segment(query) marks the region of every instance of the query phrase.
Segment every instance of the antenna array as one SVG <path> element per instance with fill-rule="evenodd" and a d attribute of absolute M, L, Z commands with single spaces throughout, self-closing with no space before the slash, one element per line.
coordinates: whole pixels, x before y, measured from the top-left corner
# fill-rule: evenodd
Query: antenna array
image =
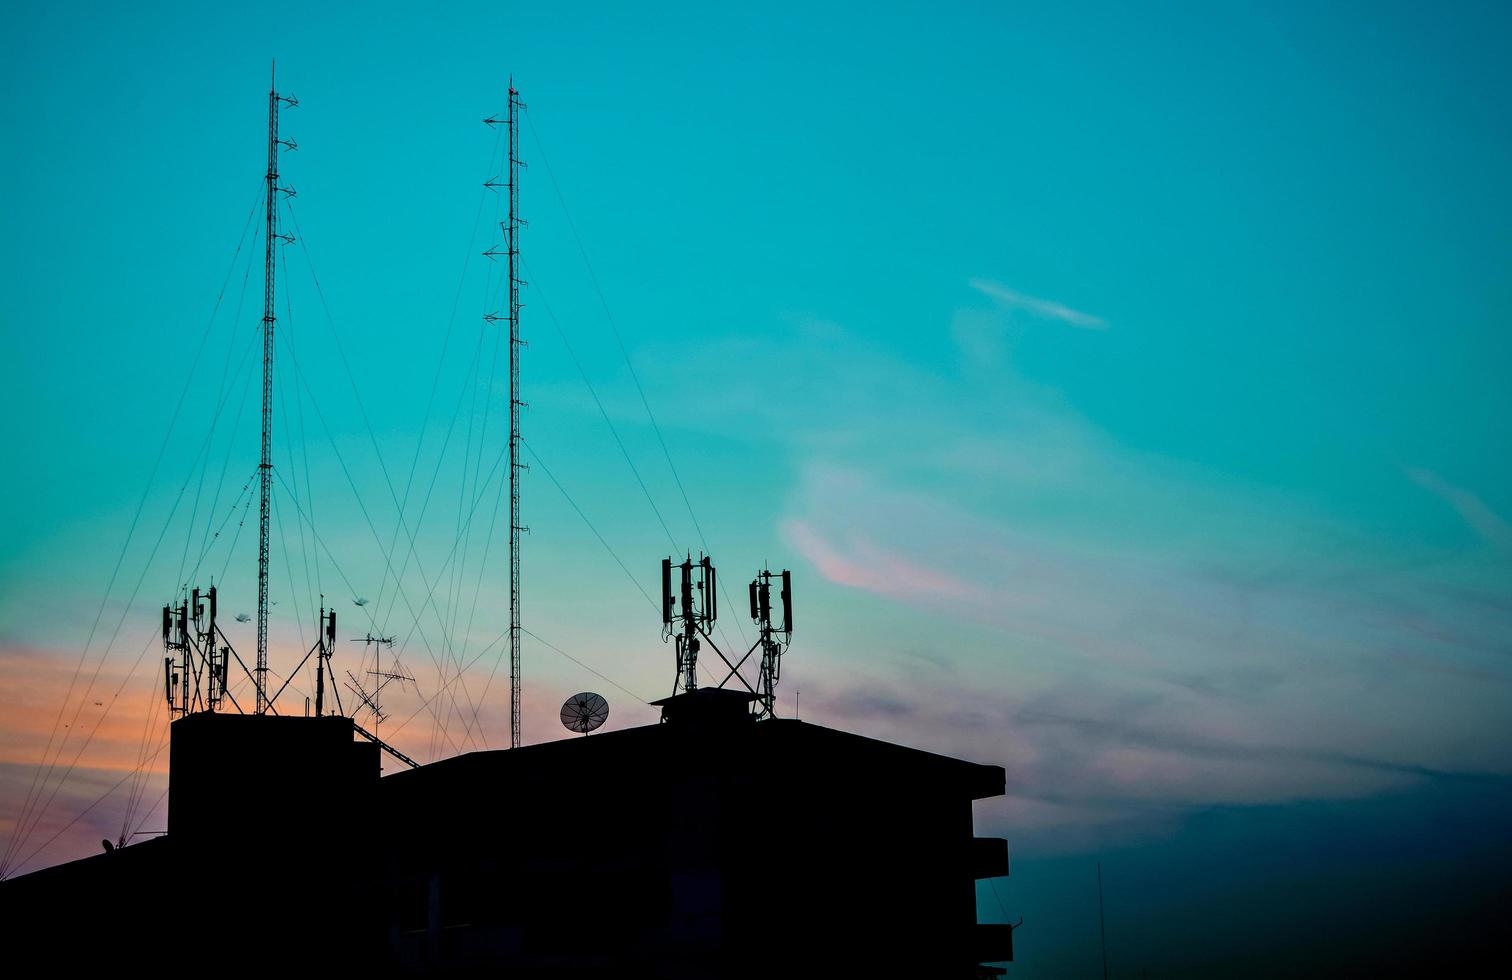
<path fill-rule="evenodd" d="M 670 637 L 675 643 L 677 672 L 672 695 L 696 691 L 699 686 L 697 660 L 704 643 L 708 644 L 729 671 L 714 687 L 722 689 L 737 679 L 754 698 L 752 711 L 758 719 L 775 717 L 775 691 L 780 675 L 781 656 L 790 644 L 792 627 L 791 572 L 774 573 L 763 569 L 749 585 L 751 614 L 759 629 L 758 639 L 735 663 L 719 648 L 710 634 L 718 615 L 716 570 L 710 557 L 701 555 L 696 563 L 688 556 L 683 563 L 674 565 L 670 557 L 662 560 L 662 613 L 664 640 Z M 781 626 L 772 623 L 771 587 L 774 577 L 780 581 L 779 598 L 782 605 Z M 755 685 L 742 672 L 757 648 L 762 651 Z"/>
<path fill-rule="evenodd" d="M 662 561 L 662 603 L 664 632 L 673 637 L 676 651 L 677 677 L 674 683 L 674 693 L 695 691 L 698 687 L 697 658 L 701 645 L 700 636 L 706 639 L 717 617 L 716 571 L 709 557 L 701 555 L 696 565 L 689 556 L 681 565 L 673 566 L 670 557 Z M 675 583 L 673 574 L 674 566 L 681 573 Z"/>
<path fill-rule="evenodd" d="M 324 714 L 324 698 L 325 676 L 331 669 L 331 660 L 334 650 L 336 627 L 335 609 L 328 611 L 324 608 L 322 595 L 322 604 L 319 614 L 316 643 L 306 653 L 298 665 L 285 679 L 283 684 L 267 701 L 267 710 L 276 712 L 275 706 L 278 699 L 313 655 L 317 658 L 315 710 L 317 716 Z M 307 696 L 306 701 L 306 714 L 309 709 L 309 700 Z M 337 692 L 338 711 L 340 707 L 339 691 Z"/>
<path fill-rule="evenodd" d="M 229 644 L 219 645 L 221 637 L 216 623 L 217 593 L 214 585 L 205 594 L 197 588 L 177 608 L 166 604 L 162 610 L 162 633 L 165 651 L 164 672 L 164 690 L 171 717 L 203 710 L 215 711 L 223 698 L 227 698 L 227 662 L 233 652 Z"/>
<path fill-rule="evenodd" d="M 775 717 L 775 690 L 780 677 L 780 657 L 790 644 L 792 629 L 791 573 L 785 569 L 777 575 L 763 568 L 749 585 L 750 614 L 759 631 L 758 643 L 762 651 L 757 689 L 757 713 L 759 718 Z M 775 576 L 779 581 L 779 597 L 782 607 L 782 618 L 779 626 L 772 622 L 772 584 Z"/>
<path fill-rule="evenodd" d="M 336 640 L 336 611 L 326 609 L 322 597 L 315 643 L 276 691 L 268 693 L 268 637 L 270 524 L 271 512 L 273 378 L 275 360 L 277 243 L 291 244 L 296 238 L 279 230 L 278 200 L 296 196 L 293 188 L 280 183 L 279 153 L 297 148 L 295 141 L 280 136 L 279 119 L 281 107 L 297 107 L 298 98 L 277 92 L 275 75 L 268 94 L 267 165 L 263 198 L 265 223 L 264 305 L 262 320 L 263 350 L 260 441 L 257 645 L 255 667 L 250 670 L 217 624 L 217 591 L 213 585 L 203 594 L 197 587 L 177 606 L 163 607 L 162 635 L 165 651 L 164 690 L 171 715 L 181 716 L 198 711 L 217 711 L 226 700 L 239 712 L 244 711 L 227 686 L 228 665 L 233 659 L 254 685 L 256 714 L 277 714 L 276 702 L 313 655 L 316 659 L 316 687 L 313 705 L 315 716 L 325 715 L 328 676 L 338 715 L 346 715 L 339 691 L 336 687 L 332 661 Z M 414 681 L 409 675 L 400 673 L 396 664 L 393 672 L 372 671 L 379 676 L 370 696 L 359 682 L 355 690 L 379 720 L 383 718 L 377 695 L 388 683 Z M 411 767 L 418 764 L 353 723 L 356 731 Z M 392 645 L 392 638 L 368 635 L 364 641 Z M 249 617 L 240 613 L 235 619 L 245 622 Z M 306 697 L 306 713 L 312 707 Z"/>

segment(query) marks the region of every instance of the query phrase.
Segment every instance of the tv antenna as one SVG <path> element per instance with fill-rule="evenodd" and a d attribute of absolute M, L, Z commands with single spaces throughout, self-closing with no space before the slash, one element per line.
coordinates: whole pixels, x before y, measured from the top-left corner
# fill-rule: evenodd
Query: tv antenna
<path fill-rule="evenodd" d="M 581 734 L 592 732 L 602 725 L 608 717 L 609 707 L 607 700 L 597 693 L 585 692 L 570 697 L 562 706 L 560 716 L 562 724 L 569 730 Z"/>
<path fill-rule="evenodd" d="M 390 671 L 382 669 L 381 654 L 383 647 L 392 648 L 394 637 L 377 635 L 370 632 L 361 638 L 355 638 L 351 641 L 376 646 L 374 668 L 365 673 L 374 679 L 371 693 L 360 679 L 347 670 L 346 687 L 359 698 L 350 720 L 355 733 L 379 746 L 379 748 L 410 768 L 419 768 L 419 763 L 358 724 L 355 717 L 362 706 L 372 711 L 374 730 L 386 717 L 381 706 L 382 691 L 392 683 L 413 683 L 415 679 L 402 671 L 396 657 Z M 334 649 L 336 629 L 336 614 L 334 609 L 327 611 L 322 608 L 321 621 L 323 639 L 311 653 L 318 652 L 316 711 L 317 717 L 323 713 L 324 672 L 332 671 L 330 660 Z M 337 701 L 337 715 L 345 717 L 338 690 L 334 687 L 334 672 L 332 689 Z"/>
<path fill-rule="evenodd" d="M 372 712 L 375 730 L 386 717 L 381 707 L 381 694 L 391 683 L 413 683 L 416 678 L 403 672 L 396 657 L 392 663 L 393 670 L 383 670 L 382 651 L 385 647 L 392 649 L 395 637 L 378 635 L 369 632 L 363 638 L 355 638 L 351 641 L 374 646 L 374 669 L 365 672 L 372 680 L 373 688 L 370 693 L 359 678 L 347 671 L 348 681 L 346 685 L 358 698 L 361 704 Z"/>

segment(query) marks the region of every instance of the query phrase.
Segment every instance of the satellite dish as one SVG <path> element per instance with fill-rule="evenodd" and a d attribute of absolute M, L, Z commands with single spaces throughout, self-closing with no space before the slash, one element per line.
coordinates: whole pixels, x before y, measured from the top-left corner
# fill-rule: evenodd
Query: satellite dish
<path fill-rule="evenodd" d="M 588 733 L 600 727 L 608 717 L 609 709 L 607 700 L 597 693 L 585 692 L 571 697 L 563 704 L 560 715 L 562 724 L 571 731 L 579 733 Z"/>

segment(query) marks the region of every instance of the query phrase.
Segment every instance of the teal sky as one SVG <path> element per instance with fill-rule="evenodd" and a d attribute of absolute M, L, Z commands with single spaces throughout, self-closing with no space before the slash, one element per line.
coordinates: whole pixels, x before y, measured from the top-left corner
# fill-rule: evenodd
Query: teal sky
<path fill-rule="evenodd" d="M 1496 4 L 996 4 L 751 6 L 371 5 L 22 5 L 3 16 L 6 227 L 0 242 L 0 427 L 11 465 L 0 487 L 0 655 L 35 686 L 6 695 L 1 820 L 14 829 L 59 704 L 82 705 L 80 773 L 41 820 L 38 844 L 149 752 L 162 718 L 129 711 L 155 688 L 154 622 L 256 465 L 256 387 L 237 360 L 257 336 L 262 245 L 237 241 L 261 191 L 269 58 L 301 105 L 282 117 L 300 242 L 283 249 L 278 464 L 325 544 L 317 548 L 282 495 L 274 551 L 274 666 L 293 667 L 322 590 L 352 632 L 393 631 L 419 683 L 392 703 L 415 722 L 394 740 L 424 759 L 507 739 L 507 663 L 492 680 L 508 572 L 490 468 L 503 444 L 495 328 L 500 271 L 482 258 L 500 202 L 478 185 L 498 172 L 495 114 L 511 72 L 530 108 L 524 134 L 526 440 L 648 593 L 668 550 L 702 546 L 605 313 L 611 313 L 717 563 L 738 584 L 764 561 L 796 571 L 800 614 L 782 695 L 809 719 L 1008 767 L 1010 797 L 978 809 L 979 832 L 1007 835 L 1023 875 L 998 884 L 1007 913 L 1057 922 L 1020 935 L 1023 975 L 1054 975 L 1075 959 L 1086 910 L 1065 878 L 1103 854 L 1141 870 L 1227 819 L 1336 835 L 1339 806 L 1410 829 L 1471 781 L 1497 798 L 1512 775 L 1512 383 L 1512 142 L 1507 7 Z M 674 673 L 654 612 L 537 464 L 525 484 L 525 625 L 622 689 L 532 640 L 526 645 L 526 740 L 559 737 L 555 705 L 584 688 L 611 697 L 611 726 L 646 723 Z M 255 508 L 233 549 L 234 516 L 200 563 L 234 612 L 255 610 Z M 448 688 L 440 663 L 479 655 L 456 713 L 434 721 L 420 706 Z M 76 835 L 83 850 L 124 822 L 115 796 Z M 384 563 L 405 564 L 397 502 L 417 548 L 397 595 Z M 587 375 L 668 529 L 642 493 L 582 376 Z M 140 499 L 146 501 L 111 591 L 105 591 Z M 71 856 L 69 831 L 38 862 Z M 66 687 L 77 662 L 98 686 Z"/>

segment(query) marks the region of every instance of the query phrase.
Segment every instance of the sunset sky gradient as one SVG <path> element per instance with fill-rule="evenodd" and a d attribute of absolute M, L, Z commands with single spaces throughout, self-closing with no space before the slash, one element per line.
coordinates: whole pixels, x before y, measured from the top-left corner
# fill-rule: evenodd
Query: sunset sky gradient
<path fill-rule="evenodd" d="M 563 738 L 556 707 L 581 689 L 610 698 L 609 729 L 653 722 L 675 668 L 653 604 L 660 558 L 708 547 L 734 587 L 764 564 L 794 569 L 798 627 L 780 688 L 782 713 L 1007 768 L 1008 796 L 978 805 L 978 832 L 1009 838 L 1015 875 L 979 890 L 983 921 L 1024 920 L 1015 975 L 1039 978 L 1095 969 L 1095 863 L 1104 863 L 1110 958 L 1161 976 L 1250 961 L 1281 935 L 1311 964 L 1330 935 L 1345 949 L 1372 945 L 1383 916 L 1431 896 L 1474 909 L 1512 866 L 1512 330 L 1512 142 L 1507 7 L 1493 4 L 1020 4 L 672 6 L 448 5 L 57 5 L 25 1 L 3 18 L 6 234 L 0 237 L 0 436 L 9 450 L 0 554 L 0 836 L 23 872 L 95 851 L 101 838 L 163 828 L 166 760 L 157 610 L 183 584 L 221 587 L 223 624 L 250 658 L 255 597 L 256 503 L 238 533 L 257 456 L 255 371 L 262 247 L 256 240 L 269 63 L 302 105 L 283 114 L 293 245 L 282 247 L 271 663 L 287 671 L 310 644 L 321 594 L 341 617 L 343 669 L 358 673 L 364 632 L 388 632 L 417 685 L 392 691 L 381 733 L 421 761 L 508 742 L 507 565 L 500 500 L 505 382 L 499 346 L 500 269 L 479 254 L 496 242 L 498 135 L 479 120 L 502 109 L 509 74 L 524 95 L 525 331 L 525 740 Z M 753 635 L 738 600 L 721 610 L 729 645 L 743 650 Z"/>

